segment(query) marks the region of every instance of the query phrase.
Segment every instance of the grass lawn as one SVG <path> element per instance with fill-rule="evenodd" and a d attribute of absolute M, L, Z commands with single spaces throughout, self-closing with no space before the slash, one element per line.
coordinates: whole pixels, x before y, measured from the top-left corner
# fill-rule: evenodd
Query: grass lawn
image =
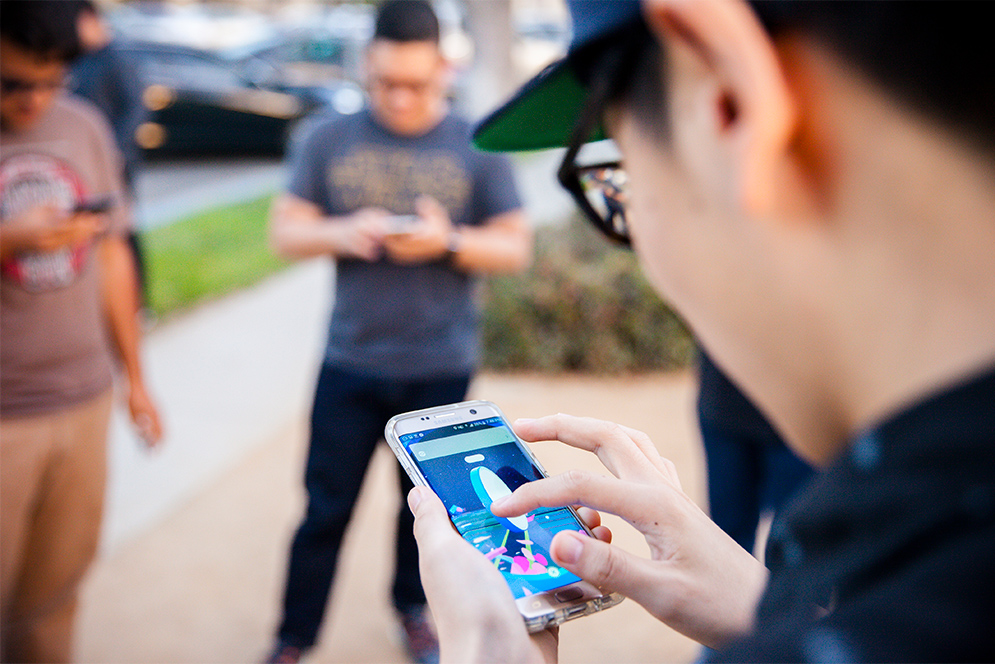
<path fill-rule="evenodd" d="M 272 196 L 268 195 L 257 199 L 200 213 L 178 222 L 146 231 L 142 236 L 148 279 L 148 306 L 157 317 L 164 317 L 207 299 L 222 296 L 249 285 L 287 266 L 288 262 L 276 257 L 269 247 L 267 237 L 267 218 Z"/>

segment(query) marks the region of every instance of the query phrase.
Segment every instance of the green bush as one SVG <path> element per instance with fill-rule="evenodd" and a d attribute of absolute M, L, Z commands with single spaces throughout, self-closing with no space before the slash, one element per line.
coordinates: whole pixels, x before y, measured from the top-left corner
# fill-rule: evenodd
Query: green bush
<path fill-rule="evenodd" d="M 541 227 L 536 233 L 536 255 L 532 267 L 523 274 L 490 278 L 484 282 L 482 294 L 484 365 L 494 370 L 578 371 L 606 374 L 667 369 L 687 366 L 693 355 L 693 341 L 680 319 L 663 303 L 644 279 L 632 252 L 612 247 L 584 223 L 575 220 L 565 227 Z"/>

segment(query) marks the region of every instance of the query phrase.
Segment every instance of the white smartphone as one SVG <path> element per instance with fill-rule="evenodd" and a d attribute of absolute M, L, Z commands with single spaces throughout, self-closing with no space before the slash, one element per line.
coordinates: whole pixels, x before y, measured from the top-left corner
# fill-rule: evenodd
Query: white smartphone
<path fill-rule="evenodd" d="M 549 552 L 550 542 L 556 533 L 565 530 L 581 531 L 593 536 L 572 507 L 541 508 L 520 517 L 504 518 L 494 516 L 489 508 L 493 501 L 512 492 L 524 483 L 546 477 L 545 472 L 526 444 L 515 435 L 499 408 L 489 401 L 470 401 L 396 415 L 385 427 L 385 438 L 414 484 L 429 487 L 441 498 L 458 533 L 486 556 L 505 578 L 530 632 L 611 607 L 623 599 L 619 594 L 601 590 L 554 563 Z"/>
<path fill-rule="evenodd" d="M 398 235 L 410 233 L 416 229 L 421 223 L 420 218 L 416 215 L 394 215 L 387 218 L 387 231 L 388 235 Z"/>

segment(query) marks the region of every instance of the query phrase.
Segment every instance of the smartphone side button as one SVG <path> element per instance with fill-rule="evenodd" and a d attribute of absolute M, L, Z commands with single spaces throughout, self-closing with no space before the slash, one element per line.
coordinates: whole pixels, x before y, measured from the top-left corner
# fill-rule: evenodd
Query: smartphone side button
<path fill-rule="evenodd" d="M 583 590 L 575 587 L 573 588 L 568 588 L 554 594 L 554 598 L 559 602 L 563 603 L 575 600 L 583 596 Z"/>

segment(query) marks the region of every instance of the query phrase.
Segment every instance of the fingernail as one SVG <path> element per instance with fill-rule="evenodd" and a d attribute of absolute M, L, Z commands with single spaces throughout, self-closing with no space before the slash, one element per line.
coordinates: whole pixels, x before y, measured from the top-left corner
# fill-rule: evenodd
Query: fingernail
<path fill-rule="evenodd" d="M 579 537 L 566 533 L 559 539 L 561 540 L 557 547 L 558 556 L 561 562 L 571 564 L 576 563 L 582 554 L 583 544 Z"/>
<path fill-rule="evenodd" d="M 417 487 L 415 487 L 408 493 L 407 500 L 410 511 L 414 514 L 416 512 L 418 505 L 422 502 L 422 498 L 421 493 Z"/>
<path fill-rule="evenodd" d="M 510 500 L 510 496 L 504 496 L 492 501 L 491 508 L 500 508 L 500 506 L 506 503 Z"/>
<path fill-rule="evenodd" d="M 534 418 L 518 418 L 515 422 L 515 424 L 527 424 L 536 421 Z"/>

